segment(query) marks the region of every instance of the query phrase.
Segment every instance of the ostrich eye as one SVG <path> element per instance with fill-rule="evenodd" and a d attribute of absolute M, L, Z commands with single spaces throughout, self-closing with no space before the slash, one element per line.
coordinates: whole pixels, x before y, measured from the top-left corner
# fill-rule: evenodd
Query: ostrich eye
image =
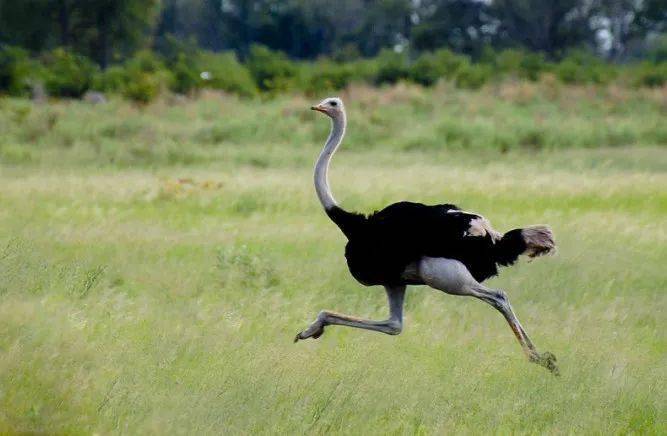
<path fill-rule="evenodd" d="M 337 106 L 337 102 L 333 101 L 329 103 L 332 105 L 330 106 L 335 106 L 333 107 Z"/>

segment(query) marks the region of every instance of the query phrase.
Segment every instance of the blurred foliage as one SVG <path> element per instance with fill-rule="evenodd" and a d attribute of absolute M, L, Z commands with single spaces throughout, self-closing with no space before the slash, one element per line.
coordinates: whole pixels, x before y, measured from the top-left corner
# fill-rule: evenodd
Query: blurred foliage
<path fill-rule="evenodd" d="M 455 79 L 455 83 L 457 87 L 467 89 L 479 89 L 491 78 L 491 70 L 487 65 L 481 64 L 471 64 L 467 63 L 458 69 Z"/>
<path fill-rule="evenodd" d="M 201 49 L 217 52 L 233 50 L 244 62 L 256 44 L 287 54 L 290 59 L 311 60 L 326 57 L 345 62 L 364 57 L 375 57 L 384 50 L 412 51 L 411 60 L 426 51 L 434 51 L 445 48 L 478 59 L 490 45 L 497 50 L 512 48 L 540 53 L 549 60 L 559 60 L 572 49 L 588 49 L 603 57 L 617 61 L 648 57 L 647 46 L 656 36 L 667 31 L 667 10 L 664 0 L 523 0 L 519 1 L 439 0 L 342 0 L 335 2 L 327 0 L 0 0 L 0 43 L 19 46 L 37 54 L 64 47 L 92 59 L 102 68 L 125 61 L 138 51 L 149 48 L 160 51 L 176 38 Z M 195 88 L 186 71 L 181 69 L 175 87 Z M 275 78 L 268 78 L 267 86 L 280 88 L 285 82 L 269 83 Z"/>
<path fill-rule="evenodd" d="M 333 62 L 327 59 L 323 59 L 313 63 L 312 65 L 302 64 L 300 70 L 301 81 L 304 87 L 303 90 L 309 94 L 315 94 L 327 90 L 339 90 L 346 87 L 354 80 L 362 80 L 357 72 L 353 63 L 339 63 Z"/>
<path fill-rule="evenodd" d="M 637 67 L 636 78 L 635 84 L 638 86 L 653 87 L 660 87 L 667 84 L 667 62 L 663 62 L 659 64 L 654 64 L 646 62 Z"/>
<path fill-rule="evenodd" d="M 127 62 L 125 66 L 125 81 L 122 90 L 122 94 L 127 98 L 139 103 L 148 103 L 158 96 L 160 92 L 168 87 L 172 78 L 161 59 L 153 53 L 148 51 L 140 52 Z"/>
<path fill-rule="evenodd" d="M 157 0 L 19 0 L 0 0 L 0 42 L 21 46 L 33 52 L 49 52 L 59 47 L 67 47 L 76 53 L 94 60 L 98 65 L 105 67 L 111 62 L 125 59 L 135 51 L 145 46 L 161 10 L 161 2 Z"/>
<path fill-rule="evenodd" d="M 627 65 L 609 64 L 586 50 L 571 50 L 559 61 L 551 61 L 543 54 L 514 49 L 495 50 L 487 46 L 477 58 L 442 49 L 414 54 L 383 49 L 376 58 L 361 58 L 345 61 L 323 58 L 313 61 L 292 61 L 283 53 L 258 45 L 252 46 L 245 62 L 240 62 L 233 52 L 213 52 L 199 49 L 196 44 L 183 42 L 174 38 L 161 46 L 159 51 L 140 50 L 124 62 L 101 70 L 90 60 L 69 50 L 59 48 L 33 59 L 24 49 L 8 46 L 0 49 L 0 93 L 17 96 L 29 95 L 30 87 L 41 82 L 52 97 L 79 98 L 88 90 L 121 95 L 138 103 L 147 104 L 165 91 L 187 95 L 197 93 L 203 89 L 213 89 L 248 97 L 259 95 L 272 96 L 287 92 L 321 93 L 328 90 L 341 90 L 355 83 L 379 85 L 412 82 L 429 88 L 441 81 L 450 82 L 458 88 L 477 89 L 492 81 L 496 83 L 507 79 L 537 82 L 546 78 L 570 85 L 584 85 L 588 84 L 651 87 L 663 86 L 666 82 L 667 61 L 663 61 L 657 44 L 650 61 Z"/>
<path fill-rule="evenodd" d="M 237 94 L 244 97 L 249 97 L 255 95 L 258 91 L 254 78 L 246 67 L 239 62 L 235 54 L 231 52 L 217 53 L 202 51 L 197 58 L 197 64 L 201 72 L 199 74 L 204 73 L 205 77 L 208 77 L 202 85 L 207 88 L 215 89 Z"/>
<path fill-rule="evenodd" d="M 70 97 L 77 98 L 82 96 L 91 86 L 95 75 L 97 71 L 97 66 L 87 58 L 64 49 L 58 48 L 49 53 L 43 55 L 42 60 L 44 67 L 44 83 L 49 94 L 58 97 Z"/>
<path fill-rule="evenodd" d="M 585 84 L 589 83 L 598 84 L 607 84 L 616 77 L 617 72 L 615 67 L 604 63 L 603 61 L 587 52 L 581 51 L 573 51 L 562 61 L 556 65 L 555 70 L 556 74 L 563 83 L 570 84 Z"/>
<path fill-rule="evenodd" d="M 31 73 L 30 66 L 31 62 L 27 51 L 18 47 L 6 46 L 0 49 L 0 93 L 4 93 L 15 96 L 21 96 L 26 94 L 29 89 L 28 79 Z"/>
<path fill-rule="evenodd" d="M 667 11 L 662 0 L 629 1 L 535 0 L 482 2 L 475 0 L 390 0 L 386 1 L 346 0 L 332 2 L 325 0 L 88 0 L 0 0 L 0 93 L 14 96 L 43 95 L 42 88 L 52 97 L 78 98 L 90 90 L 120 95 L 140 103 L 148 103 L 165 91 L 191 96 L 205 89 L 215 89 L 247 97 L 293 92 L 318 93 L 346 88 L 355 82 L 380 85 L 410 82 L 429 87 L 445 81 L 461 88 L 475 89 L 507 79 L 539 82 L 546 77 L 570 85 L 606 84 L 654 87 L 663 85 L 667 56 Z"/>
<path fill-rule="evenodd" d="M 407 57 L 403 53 L 399 53 L 389 50 L 383 50 L 376 59 L 378 66 L 377 73 L 374 82 L 379 85 L 384 84 L 393 84 L 401 80 L 408 79 L 410 70 Z"/>
<path fill-rule="evenodd" d="M 246 63 L 247 67 L 254 78 L 259 89 L 263 91 L 274 92 L 285 91 L 289 89 L 293 86 L 293 79 L 295 78 L 297 71 L 295 64 L 288 59 L 284 53 L 270 50 L 269 48 L 259 45 L 255 45 L 250 48 L 250 53 Z"/>
<path fill-rule="evenodd" d="M 667 125 L 664 121 L 665 108 L 664 89 L 621 87 L 614 85 L 564 86 L 552 73 L 538 82 L 511 80 L 498 82 L 487 76 L 489 66 L 470 63 L 463 67 L 456 78 L 429 88 L 406 82 L 380 88 L 369 85 L 352 84 L 343 94 L 353 125 L 348 133 L 351 153 L 373 148 L 387 152 L 414 151 L 434 152 L 452 149 L 494 150 L 503 153 L 517 149 L 540 150 L 609 147 L 632 145 L 667 146 Z M 197 98 L 176 98 L 166 95 L 138 109 L 135 104 L 112 95 L 107 104 L 92 107 L 85 101 L 53 101 L 48 104 L 34 104 L 21 98 L 0 98 L 0 161 L 14 164 L 31 163 L 50 168 L 61 165 L 110 166 L 154 166 L 198 163 L 268 167 L 310 163 L 321 138 L 326 137 L 329 125 L 307 108 L 330 92 L 326 91 L 310 96 L 283 94 L 261 101 L 203 89 Z M 135 60 L 132 67 L 143 79 L 125 92 L 140 104 L 156 97 L 155 91 L 170 83 Z M 257 203 L 253 197 L 234 204 L 240 214 L 251 210 Z"/>
<path fill-rule="evenodd" d="M 667 62 L 667 34 L 664 34 L 654 39 L 647 50 L 647 60 L 648 60 L 654 63 L 658 63 Z M 667 10 L 667 4 L 666 7 Z"/>
<path fill-rule="evenodd" d="M 441 78 L 445 78 L 450 79 L 456 76 L 459 70 L 465 65 L 469 64 L 469 57 L 458 54 L 446 49 L 441 49 L 434 52 L 427 52 L 418 57 L 410 69 L 410 78 L 416 83 L 426 86 L 434 85 Z"/>

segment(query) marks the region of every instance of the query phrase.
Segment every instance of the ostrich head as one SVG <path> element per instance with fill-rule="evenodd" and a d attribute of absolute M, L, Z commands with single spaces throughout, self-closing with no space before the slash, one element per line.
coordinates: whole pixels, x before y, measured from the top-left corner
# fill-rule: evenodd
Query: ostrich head
<path fill-rule="evenodd" d="M 343 103 L 341 99 L 336 97 L 330 97 L 332 98 L 327 98 L 321 101 L 318 105 L 311 107 L 311 109 L 321 112 L 334 119 L 341 117 L 344 113 L 344 108 Z"/>

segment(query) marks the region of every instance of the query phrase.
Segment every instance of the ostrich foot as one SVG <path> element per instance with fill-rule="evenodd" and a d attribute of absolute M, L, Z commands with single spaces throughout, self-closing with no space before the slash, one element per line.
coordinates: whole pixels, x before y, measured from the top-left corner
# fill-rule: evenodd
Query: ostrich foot
<path fill-rule="evenodd" d="M 318 339 L 324 332 L 324 324 L 317 320 L 311 324 L 307 329 L 297 334 L 294 339 L 295 344 L 300 340 L 304 340 L 308 338 Z"/>
<path fill-rule="evenodd" d="M 548 351 L 543 353 L 535 353 L 530 355 L 529 358 L 530 361 L 544 367 L 556 376 L 559 376 L 560 374 L 558 367 L 556 364 L 557 359 L 555 355 Z"/>

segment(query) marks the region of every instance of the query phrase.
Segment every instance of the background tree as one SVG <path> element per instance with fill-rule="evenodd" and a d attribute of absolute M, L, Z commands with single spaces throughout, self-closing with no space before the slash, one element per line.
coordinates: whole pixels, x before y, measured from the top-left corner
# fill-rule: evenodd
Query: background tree
<path fill-rule="evenodd" d="M 497 26 L 490 14 L 490 7 L 488 3 L 480 1 L 462 0 L 425 0 L 420 2 L 415 15 L 418 24 L 414 27 L 411 40 L 414 48 L 418 50 L 433 50 L 440 47 L 447 47 L 455 51 L 471 54 L 478 54 L 484 45 L 491 43 L 494 31 Z"/>
<path fill-rule="evenodd" d="M 95 60 L 100 66 L 105 67 L 112 58 L 121 58 L 141 46 L 147 44 L 158 10 L 159 0 L 0 0 L 0 36 L 4 42 L 26 47 L 35 52 L 49 50 L 58 46 L 68 47 Z"/>
<path fill-rule="evenodd" d="M 62 45 L 63 41 L 62 30 L 55 25 L 60 21 L 55 19 L 59 3 L 51 0 L 24 0 L 20 1 L 6 0 L 0 0 L 0 42 L 23 47 L 31 51 L 36 52 L 57 45 Z"/>
<path fill-rule="evenodd" d="M 78 24 L 77 34 L 84 46 L 83 51 L 98 62 L 102 67 L 106 67 L 112 58 L 119 58 L 130 53 L 138 47 L 148 44 L 147 38 L 154 24 L 158 12 L 159 0 L 82 0 L 74 2 L 73 12 Z"/>
<path fill-rule="evenodd" d="M 546 53 L 551 58 L 561 54 L 569 48 L 577 46 L 594 45 L 595 39 L 595 31 L 591 26 L 590 20 L 594 10 L 594 3 L 578 0 L 494 0 L 491 5 L 490 12 L 497 22 L 497 28 L 495 38 L 497 44 L 507 46 L 521 46 L 530 50 Z"/>
<path fill-rule="evenodd" d="M 251 45 L 258 44 L 286 53 L 290 58 L 313 59 L 324 56 L 342 60 L 363 56 L 374 56 L 384 49 L 406 49 L 413 61 L 421 51 L 432 51 L 443 48 L 481 58 L 485 47 L 515 47 L 542 53 L 553 60 L 572 48 L 591 48 L 619 62 L 646 51 L 647 41 L 659 40 L 656 35 L 667 30 L 667 0 L 338 0 L 334 2 L 330 0 L 0 0 L 0 44 L 21 46 L 35 54 L 63 47 L 93 59 L 104 68 L 111 62 L 122 62 L 140 48 L 165 49 L 169 35 L 210 51 L 233 50 L 244 61 L 248 56 Z"/>
<path fill-rule="evenodd" d="M 637 13 L 636 19 L 634 20 L 633 25 L 637 27 L 640 33 L 644 34 L 652 32 L 655 33 L 667 31 L 667 0 L 644 0 L 641 7 Z"/>

